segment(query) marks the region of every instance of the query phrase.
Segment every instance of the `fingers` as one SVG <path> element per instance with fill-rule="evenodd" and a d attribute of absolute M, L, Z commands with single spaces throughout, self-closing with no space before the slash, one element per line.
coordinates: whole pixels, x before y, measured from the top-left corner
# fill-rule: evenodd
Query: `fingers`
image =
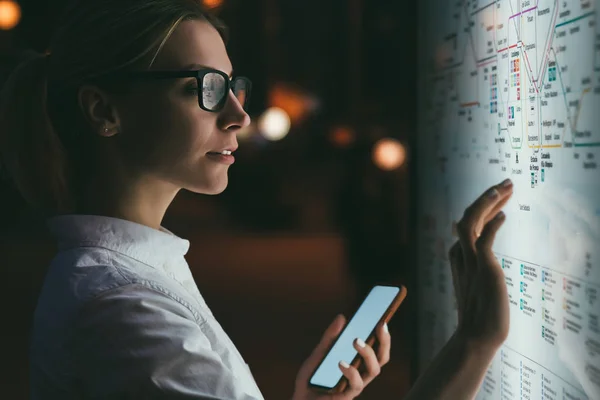
<path fill-rule="evenodd" d="M 340 368 L 345 377 L 348 379 L 348 388 L 344 393 L 353 397 L 359 395 L 365 387 L 381 373 L 381 368 L 390 361 L 391 337 L 387 328 L 387 324 L 383 323 L 378 326 L 376 333 L 379 344 L 377 352 L 369 345 L 360 339 L 356 339 L 353 344 L 358 353 L 362 358 L 362 362 L 365 372 L 361 375 L 357 368 L 348 365 L 340 361 Z"/>
<path fill-rule="evenodd" d="M 504 183 L 497 185 L 495 185 L 490 188 L 465 210 L 463 217 L 457 226 L 459 235 L 463 235 L 470 243 L 474 243 L 476 236 L 474 229 L 477 223 L 480 220 L 487 218 L 491 210 L 495 208 L 500 203 L 506 199 L 506 197 L 512 193 L 512 182 L 507 180 L 508 183 Z"/>
<path fill-rule="evenodd" d="M 485 227 L 480 237 L 476 242 L 478 262 L 481 267 L 480 272 L 483 273 L 485 278 L 482 283 L 486 285 L 485 291 L 490 294 L 490 299 L 497 303 L 493 306 L 488 308 L 487 312 L 492 314 L 494 322 L 490 325 L 488 324 L 488 339 L 492 344 L 497 345 L 502 343 L 507 339 L 510 326 L 508 292 L 504 272 L 492 251 L 492 248 L 496 234 L 506 219 L 503 212 L 499 212 L 496 217 L 489 222 Z"/>
<path fill-rule="evenodd" d="M 504 207 L 511 197 L 510 193 L 507 195 L 495 206 L 493 208 L 487 215 L 485 219 L 478 226 L 476 229 L 477 236 L 480 236 L 484 226 L 498 214 Z"/>
<path fill-rule="evenodd" d="M 382 323 L 384 324 L 380 324 L 376 332 L 378 341 L 377 358 L 379 366 L 382 367 L 388 363 L 390 359 L 391 345 L 391 337 L 386 323 Z"/>
<path fill-rule="evenodd" d="M 355 367 L 351 366 L 344 362 L 340 362 L 339 366 L 341 371 L 348 381 L 348 386 L 343 395 L 345 400 L 349 396 L 353 398 L 359 395 L 363 390 L 365 385 L 361 376 L 357 369 Z"/>
<path fill-rule="evenodd" d="M 343 314 L 338 314 L 334 319 L 328 328 L 327 328 L 322 337 L 321 342 L 325 342 L 329 341 L 329 345 L 338 336 L 345 324 L 346 320 Z"/>
<path fill-rule="evenodd" d="M 488 265 L 493 263 L 488 262 L 495 258 L 494 257 L 492 250 L 493 243 L 497 232 L 500 227 L 505 221 L 505 214 L 501 210 L 491 221 L 487 223 L 481 235 L 477 240 L 476 245 L 477 253 L 480 258 L 484 258 L 487 262 L 481 264 Z"/>
<path fill-rule="evenodd" d="M 297 390 L 305 390 L 311 375 L 324 358 L 327 352 L 346 324 L 346 319 L 342 314 L 338 314 L 334 319 L 322 336 L 320 341 L 311 354 L 302 365 L 298 374 L 296 377 L 296 386 Z"/>
<path fill-rule="evenodd" d="M 325 331 L 319 343 L 309 358 L 315 358 L 320 360 L 331 346 L 344 327 L 346 321 L 345 317 L 341 314 L 339 314 Z"/>
<path fill-rule="evenodd" d="M 512 183 L 509 179 L 502 183 L 491 187 L 470 206 L 466 209 L 462 219 L 458 222 L 457 227 L 465 262 L 469 264 L 474 263 L 476 257 L 474 244 L 478 236 L 477 228 L 489 217 L 490 212 L 494 209 L 512 193 Z"/>
<path fill-rule="evenodd" d="M 380 374 L 381 370 L 377 356 L 373 348 L 362 341 L 363 340 L 358 339 L 354 341 L 354 346 L 363 360 L 363 364 L 365 368 L 366 372 L 362 375 L 363 383 L 365 385 L 371 382 L 374 378 Z"/>

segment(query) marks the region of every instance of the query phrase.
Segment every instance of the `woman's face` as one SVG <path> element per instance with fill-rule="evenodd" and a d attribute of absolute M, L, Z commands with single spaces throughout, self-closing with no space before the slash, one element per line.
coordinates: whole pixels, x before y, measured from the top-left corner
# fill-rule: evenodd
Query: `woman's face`
<path fill-rule="evenodd" d="M 250 123 L 250 118 L 230 90 L 225 107 L 220 112 L 214 113 L 200 109 L 198 101 L 199 89 L 195 78 L 177 78 L 136 83 L 128 94 L 116 100 L 120 132 L 114 137 L 126 163 L 144 175 L 196 193 L 215 194 L 222 192 L 227 187 L 229 163 L 208 153 L 237 149 L 236 133 Z M 233 71 L 224 43 L 216 29 L 206 21 L 190 20 L 181 23 L 172 34 L 158 55 L 151 69 L 163 71 L 197 70 L 203 66 L 220 70 L 229 75 Z"/>

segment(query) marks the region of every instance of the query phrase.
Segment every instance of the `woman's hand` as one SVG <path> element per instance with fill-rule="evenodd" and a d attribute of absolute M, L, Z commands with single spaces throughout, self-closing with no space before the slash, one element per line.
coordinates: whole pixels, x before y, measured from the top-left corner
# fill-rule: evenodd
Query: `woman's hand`
<path fill-rule="evenodd" d="M 377 327 L 376 334 L 379 345 L 376 353 L 371 346 L 360 347 L 355 341 L 354 346 L 362 358 L 362 363 L 364 371 L 362 374 L 354 367 L 345 368 L 340 365 L 340 369 L 349 382 L 344 392 L 337 394 L 324 394 L 311 390 L 308 385 L 309 380 L 312 374 L 342 330 L 346 322 L 343 315 L 338 315 L 325 332 L 319 344 L 302 366 L 296 378 L 293 400 L 348 400 L 356 398 L 370 382 L 379 375 L 381 368 L 390 360 L 391 337 L 385 325 L 381 324 Z"/>
<path fill-rule="evenodd" d="M 507 337 L 509 329 L 509 300 L 503 271 L 492 251 L 492 247 L 496 233 L 505 220 L 505 216 L 501 209 L 510 198 L 513 192 L 512 182 L 508 179 L 502 183 L 491 187 L 466 210 L 462 219 L 457 225 L 459 239 L 450 250 L 449 254 L 458 309 L 458 327 L 456 333 L 461 339 L 474 345 L 495 348 L 499 347 Z"/>
<path fill-rule="evenodd" d="M 499 211 L 511 197 L 513 189 L 510 181 L 506 181 L 489 189 L 467 209 L 457 227 L 459 239 L 449 251 L 455 292 L 457 299 L 459 321 L 457 331 L 432 361 L 411 389 L 405 400 L 438 399 L 473 399 L 477 395 L 487 370 L 497 351 L 508 335 L 509 327 L 509 301 L 504 274 L 491 249 L 497 232 L 505 220 L 504 214 Z"/>

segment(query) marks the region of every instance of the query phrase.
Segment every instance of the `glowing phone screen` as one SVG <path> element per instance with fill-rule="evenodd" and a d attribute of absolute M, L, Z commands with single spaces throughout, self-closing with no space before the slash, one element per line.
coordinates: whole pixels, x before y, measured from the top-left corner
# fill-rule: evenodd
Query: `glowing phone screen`
<path fill-rule="evenodd" d="M 376 286 L 371 291 L 347 325 L 325 358 L 315 372 L 310 380 L 310 384 L 327 388 L 331 388 L 335 387 L 343 376 L 338 363 L 344 361 L 349 364 L 353 361 L 357 354 L 357 351 L 352 344 L 357 337 L 366 342 L 367 339 L 376 327 L 378 323 L 396 297 L 400 289 L 396 287 Z"/>

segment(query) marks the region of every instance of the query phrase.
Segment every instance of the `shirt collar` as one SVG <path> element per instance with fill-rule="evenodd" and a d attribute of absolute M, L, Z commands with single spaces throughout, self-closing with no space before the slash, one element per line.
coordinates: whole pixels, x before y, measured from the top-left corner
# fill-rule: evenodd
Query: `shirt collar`
<path fill-rule="evenodd" d="M 189 249 L 190 242 L 173 234 L 173 233 L 161 226 L 159 230 L 137 223 L 112 217 L 92 215 L 78 215 L 72 214 L 51 217 L 47 221 L 48 228 L 57 241 L 58 249 L 62 251 L 73 247 L 94 246 L 106 248 L 123 254 L 156 268 L 162 268 L 164 264 L 172 262 L 180 262 Z"/>

